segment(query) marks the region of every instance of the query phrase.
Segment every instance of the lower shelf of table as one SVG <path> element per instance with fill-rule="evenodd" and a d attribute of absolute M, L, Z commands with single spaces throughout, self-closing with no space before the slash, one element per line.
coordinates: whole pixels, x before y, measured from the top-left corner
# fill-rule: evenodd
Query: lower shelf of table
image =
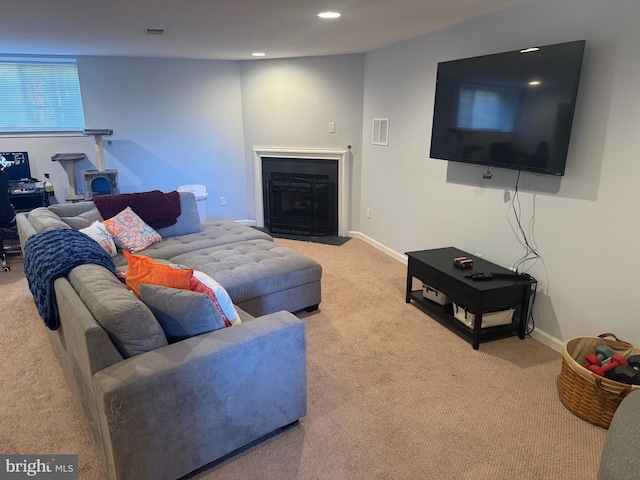
<path fill-rule="evenodd" d="M 466 325 L 454 318 L 453 312 L 453 308 L 451 304 L 442 306 L 430 300 L 424 298 L 421 290 L 417 290 L 410 293 L 410 299 L 414 301 L 414 304 L 419 307 L 432 318 L 458 335 L 473 344 L 474 331 Z M 479 343 L 505 338 L 518 335 L 518 324 L 519 312 L 515 311 L 514 318 L 511 324 L 486 328 L 482 329 L 480 334 Z"/>

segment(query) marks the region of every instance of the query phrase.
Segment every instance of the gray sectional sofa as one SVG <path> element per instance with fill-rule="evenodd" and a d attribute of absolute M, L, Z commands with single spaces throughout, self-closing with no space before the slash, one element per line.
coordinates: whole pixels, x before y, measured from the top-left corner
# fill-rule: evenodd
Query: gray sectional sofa
<path fill-rule="evenodd" d="M 53 283 L 61 326 L 55 330 L 45 328 L 69 384 L 77 398 L 113 480 L 155 480 L 179 478 L 275 430 L 297 421 L 306 414 L 306 340 L 304 323 L 291 313 L 304 308 L 315 309 L 320 302 L 321 266 L 314 261 L 276 243 L 264 233 L 230 221 L 217 221 L 200 226 L 195 197 L 190 193 L 180 193 L 181 213 L 176 224 L 157 231 L 164 239 L 139 253 L 165 262 L 178 263 L 207 273 L 228 290 L 243 323 L 195 336 L 130 356 L 119 344 L 124 334 L 124 342 L 145 342 L 145 335 L 163 335 L 151 310 L 106 268 L 91 264 L 79 265 Z M 91 201 L 40 208 L 16 217 L 22 247 L 32 235 L 57 228 L 81 229 L 102 218 Z M 113 259 L 118 271 L 127 269 L 127 261 L 120 253 Z"/>
<path fill-rule="evenodd" d="M 637 480 L 640 476 L 640 445 L 639 441 L 640 417 L 640 390 L 634 390 L 625 397 L 617 408 L 607 432 L 601 458 L 597 480 Z"/>

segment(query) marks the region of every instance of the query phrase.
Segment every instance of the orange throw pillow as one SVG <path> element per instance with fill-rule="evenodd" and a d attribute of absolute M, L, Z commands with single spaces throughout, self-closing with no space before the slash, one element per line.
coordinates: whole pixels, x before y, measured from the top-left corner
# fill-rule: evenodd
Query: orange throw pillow
<path fill-rule="evenodd" d="M 159 285 L 174 288 L 190 290 L 193 268 L 187 268 L 183 269 L 160 263 L 148 257 L 141 255 L 135 255 L 123 249 L 123 253 L 128 261 L 128 268 L 126 274 L 126 284 L 136 295 L 140 296 L 139 289 L 139 285 L 144 284 Z"/>

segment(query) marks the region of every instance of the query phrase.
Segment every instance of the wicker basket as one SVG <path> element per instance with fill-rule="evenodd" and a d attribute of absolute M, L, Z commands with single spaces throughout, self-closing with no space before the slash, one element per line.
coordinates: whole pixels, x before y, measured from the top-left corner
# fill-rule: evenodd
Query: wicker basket
<path fill-rule="evenodd" d="M 594 337 L 578 337 L 568 340 L 564 345 L 559 390 L 560 398 L 563 404 L 573 413 L 584 420 L 604 428 L 608 428 L 614 413 L 622 400 L 633 390 L 640 388 L 640 386 L 626 384 L 610 380 L 599 376 L 582 367 L 587 354 L 595 352 L 596 348 L 601 345 L 607 345 L 615 354 L 625 356 L 640 354 L 640 350 L 629 343 L 620 340 L 610 332 Z"/>

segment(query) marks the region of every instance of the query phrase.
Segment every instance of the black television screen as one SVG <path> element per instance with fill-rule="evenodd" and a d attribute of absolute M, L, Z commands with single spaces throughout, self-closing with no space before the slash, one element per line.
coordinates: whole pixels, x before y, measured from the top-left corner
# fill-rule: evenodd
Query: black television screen
<path fill-rule="evenodd" d="M 28 155 L 28 152 L 0 152 L 0 167 L 7 173 L 9 182 L 16 183 L 22 181 L 31 181 L 31 174 Z"/>
<path fill-rule="evenodd" d="M 438 63 L 430 157 L 438 159 L 557 175 L 564 174 L 585 43 L 582 40 Z"/>

